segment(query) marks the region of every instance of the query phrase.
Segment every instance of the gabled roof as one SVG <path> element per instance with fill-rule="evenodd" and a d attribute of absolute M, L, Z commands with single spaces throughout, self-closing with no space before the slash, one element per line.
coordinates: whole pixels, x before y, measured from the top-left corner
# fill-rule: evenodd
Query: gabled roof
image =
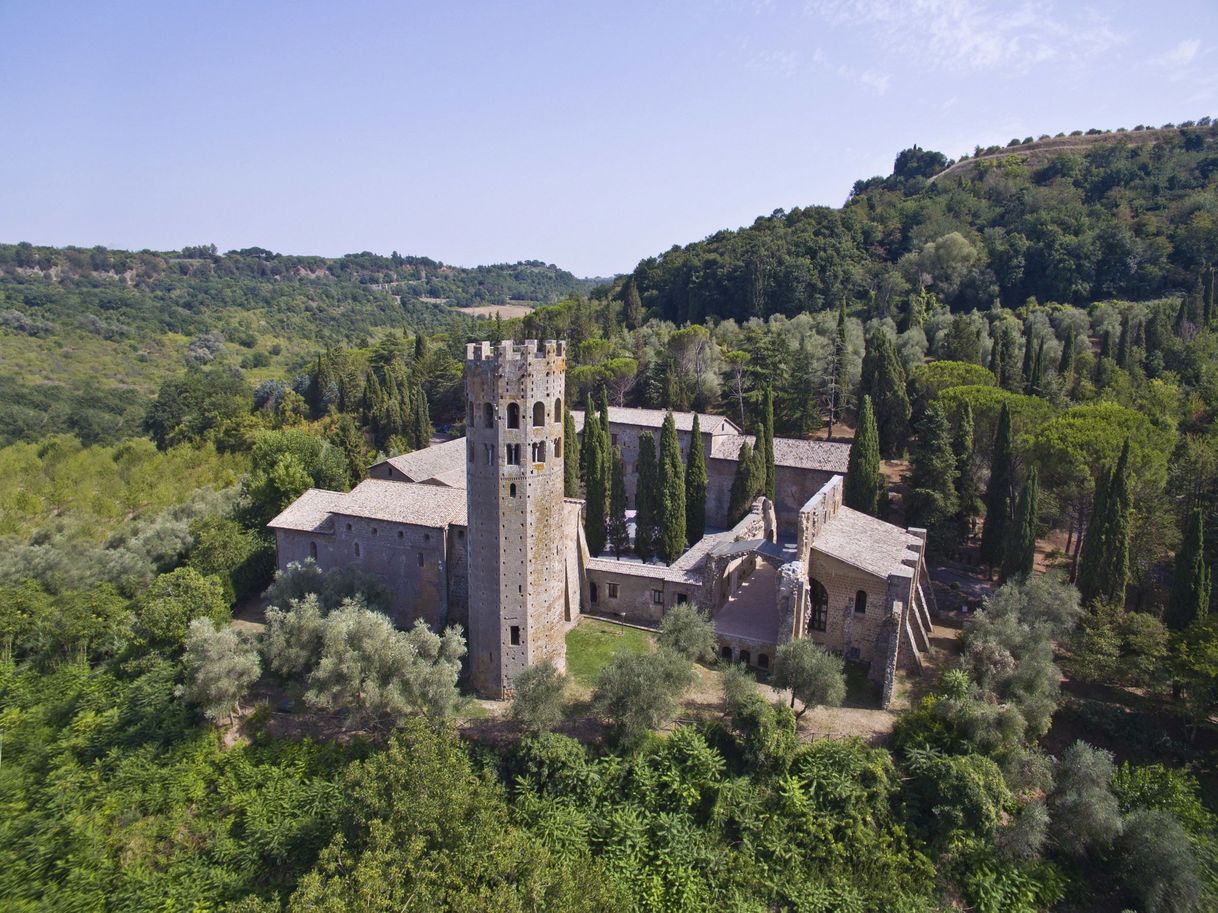
<path fill-rule="evenodd" d="M 450 479 L 454 479 L 456 475 L 447 475 L 454 469 L 461 469 L 462 488 L 464 484 L 465 438 L 458 438 L 415 451 L 390 457 L 373 465 L 377 467 L 387 464 L 402 476 L 402 480 L 410 482 L 423 482 L 443 474 Z M 394 481 L 398 481 L 395 475 Z"/>
<path fill-rule="evenodd" d="M 915 561 L 918 557 L 922 540 L 904 529 L 843 505 L 818 531 L 810 546 L 812 551 L 844 562 L 871 574 L 884 578 L 890 575 L 911 576 L 915 569 L 906 560 Z"/>
<path fill-rule="evenodd" d="M 667 414 L 665 410 L 609 406 L 608 413 L 610 424 L 614 424 L 657 429 L 661 428 Z M 718 415 L 698 413 L 700 430 L 705 434 L 739 434 L 740 428 L 728 418 Z M 676 430 L 688 432 L 692 430 L 694 412 L 673 412 Z M 584 414 L 583 410 L 572 410 L 572 416 L 578 433 L 583 430 Z"/>
<path fill-rule="evenodd" d="M 776 437 L 774 441 L 775 465 L 796 468 L 813 469 L 842 474 L 846 473 L 851 445 L 843 442 L 832 442 L 816 440 L 792 439 Z M 742 443 L 747 440 L 752 448 L 755 444 L 755 436 L 735 434 L 713 438 L 709 459 L 737 460 Z"/>
<path fill-rule="evenodd" d="M 427 484 L 369 479 L 362 482 L 347 494 L 311 488 L 268 524 L 268 528 L 332 534 L 336 517 L 352 517 L 441 529 L 449 525 L 466 526 L 466 490 Z"/>
<path fill-rule="evenodd" d="M 318 489 L 309 489 L 267 524 L 268 528 L 324 533 L 333 533 L 332 515 L 335 508 L 346 496 L 342 493 Z"/>

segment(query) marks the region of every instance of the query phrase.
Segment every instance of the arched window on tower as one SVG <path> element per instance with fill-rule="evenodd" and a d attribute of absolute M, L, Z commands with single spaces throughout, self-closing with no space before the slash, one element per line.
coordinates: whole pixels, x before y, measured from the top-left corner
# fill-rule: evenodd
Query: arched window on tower
<path fill-rule="evenodd" d="M 553 422 L 558 423 L 563 421 L 563 414 L 562 401 L 561 396 L 555 399 L 554 405 Z"/>
<path fill-rule="evenodd" d="M 854 612 L 861 614 L 866 612 L 867 602 L 867 595 L 866 591 L 860 589 L 855 593 Z"/>
<path fill-rule="evenodd" d="M 494 427 L 494 405 L 488 402 L 483 405 L 483 413 L 484 427 L 489 429 Z"/>
<path fill-rule="evenodd" d="M 507 415 L 507 427 L 510 429 L 518 429 L 520 426 L 520 409 L 518 403 L 512 402 L 508 404 Z"/>
<path fill-rule="evenodd" d="M 533 416 L 532 423 L 534 427 L 543 427 L 545 424 L 545 406 L 541 401 L 537 401 L 533 408 Z"/>

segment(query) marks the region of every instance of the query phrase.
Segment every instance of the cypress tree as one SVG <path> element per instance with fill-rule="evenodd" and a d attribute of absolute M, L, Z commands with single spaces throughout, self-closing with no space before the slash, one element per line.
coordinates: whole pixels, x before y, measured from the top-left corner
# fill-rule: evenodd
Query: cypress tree
<path fill-rule="evenodd" d="M 760 435 L 758 441 L 761 450 L 764 469 L 764 481 L 763 490 L 766 497 L 772 501 L 775 501 L 775 477 L 774 434 L 774 414 L 772 389 L 767 385 L 763 398 L 763 427 L 764 441 Z"/>
<path fill-rule="evenodd" d="M 691 546 L 703 537 L 705 530 L 706 506 L 708 476 L 700 427 L 699 415 L 695 412 L 693 420 L 691 440 L 685 475 L 686 534 Z"/>
<path fill-rule="evenodd" d="M 1129 313 L 1124 313 L 1121 318 L 1121 323 L 1116 354 L 1116 362 L 1118 366 L 1124 369 L 1128 369 L 1129 354 L 1131 343 L 1130 335 L 1131 331 L 1131 321 Z"/>
<path fill-rule="evenodd" d="M 1068 333 L 1067 337 L 1063 342 L 1062 352 L 1057 371 L 1058 375 L 1064 383 L 1068 384 L 1070 376 L 1073 370 L 1076 339 L 1072 333 Z"/>
<path fill-rule="evenodd" d="M 666 564 L 671 564 L 684 552 L 686 541 L 686 517 L 684 467 L 673 415 L 670 411 L 666 416 L 662 427 L 658 479 L 660 499 L 659 533 L 657 541 L 657 553 Z"/>
<path fill-rule="evenodd" d="M 430 421 L 428 401 L 424 390 L 421 384 L 415 383 L 412 391 L 411 414 L 411 428 L 412 446 L 418 449 L 429 447 L 433 429 Z"/>
<path fill-rule="evenodd" d="M 1042 338 L 1038 344 L 1032 367 L 1032 374 L 1029 381 L 1029 393 L 1035 395 L 1039 395 L 1043 393 L 1044 383 L 1044 362 L 1045 342 Z"/>
<path fill-rule="evenodd" d="M 655 556 L 659 499 L 657 459 L 653 434 L 649 431 L 640 433 L 637 473 L 636 502 L 636 516 L 634 550 L 637 556 L 645 562 Z"/>
<path fill-rule="evenodd" d="M 1010 515 L 1010 498 L 1012 459 L 1012 443 L 1011 420 L 1008 406 L 1004 403 L 999 419 L 995 439 L 985 502 L 986 510 L 980 546 L 980 560 L 991 568 L 999 566 L 1005 553 L 1011 520 Z"/>
<path fill-rule="evenodd" d="M 579 498 L 580 444 L 576 432 L 572 414 L 568 408 L 564 408 L 564 448 L 563 452 L 564 466 L 564 496 L 570 498 Z"/>
<path fill-rule="evenodd" d="M 733 526 L 747 514 L 753 502 L 760 493 L 762 481 L 757 471 L 758 464 L 752 448 L 747 441 L 743 441 L 737 458 L 737 466 L 730 493 L 728 520 L 729 526 Z"/>
<path fill-rule="evenodd" d="M 609 482 L 606 471 L 608 462 L 603 449 L 608 442 L 603 438 L 600 423 L 594 412 L 589 411 L 585 418 L 584 438 L 582 451 L 585 456 L 586 475 L 585 484 L 585 534 L 590 554 L 597 557 L 603 550 L 606 543 L 606 514 L 608 506 Z"/>
<path fill-rule="evenodd" d="M 610 494 L 610 505 L 607 526 L 607 537 L 616 558 L 620 559 L 621 555 L 629 546 L 629 535 L 626 517 L 626 491 L 624 477 L 624 468 L 620 448 L 614 447 L 611 458 L 612 464 Z"/>
<path fill-rule="evenodd" d="M 864 374 L 870 383 L 860 392 L 871 397 L 876 420 L 880 453 L 886 459 L 900 456 L 910 435 L 910 420 L 911 410 L 906 387 L 906 376 L 891 340 L 883 329 L 876 329 L 868 340 Z"/>
<path fill-rule="evenodd" d="M 953 538 L 948 529 L 948 520 L 955 515 L 958 506 L 954 480 L 957 473 L 956 459 L 952 449 L 950 428 L 940 405 L 936 402 L 931 402 L 918 429 L 918 439 L 911 457 L 911 514 L 914 522 L 928 530 L 929 544 L 940 554 L 946 552 Z"/>
<path fill-rule="evenodd" d="M 1024 334 L 1024 349 L 1021 369 L 1022 391 L 1027 392 L 1031 390 L 1034 368 L 1035 347 L 1030 325 Z"/>
<path fill-rule="evenodd" d="M 971 404 L 965 400 L 959 414 L 953 439 L 953 449 L 957 464 L 956 486 L 958 498 L 957 519 L 959 542 L 966 542 L 971 538 L 980 508 L 976 477 L 976 462 L 974 442 L 975 426 Z"/>
<path fill-rule="evenodd" d="M 1130 443 L 1127 438 L 1109 483 L 1106 501 L 1106 511 L 1107 519 L 1103 536 L 1103 549 L 1099 565 L 1098 594 L 1104 602 L 1119 606 L 1124 606 L 1129 569 L 1130 503 L 1128 471 Z"/>
<path fill-rule="evenodd" d="M 1019 496 L 1016 509 L 1014 526 L 1008 540 L 1007 549 L 1002 568 L 1002 579 L 1007 580 L 1030 575 L 1034 566 L 1038 514 L 1039 508 L 1039 492 L 1037 471 L 1034 466 L 1029 472 Z"/>
<path fill-rule="evenodd" d="M 1109 483 L 1109 473 L 1102 467 L 1097 473 L 1089 519 L 1081 545 L 1079 563 L 1075 581 L 1084 602 L 1090 602 L 1097 597 L 1099 589 L 1099 569 L 1103 548 L 1103 542 L 1107 520 L 1107 498 Z"/>
<path fill-rule="evenodd" d="M 624 304 L 623 317 L 627 327 L 632 330 L 639 327 L 643 320 L 643 308 L 640 296 L 633 276 L 627 278 L 623 291 Z"/>
<path fill-rule="evenodd" d="M 864 395 L 859 414 L 858 427 L 850 452 L 843 492 L 843 504 L 877 517 L 884 490 L 884 482 L 880 470 L 878 434 L 870 395 Z"/>
<path fill-rule="evenodd" d="M 587 484 L 589 460 L 593 448 L 589 442 L 590 435 L 594 435 L 599 429 L 591 393 L 586 396 L 583 437 L 580 449 L 579 475 Z"/>
<path fill-rule="evenodd" d="M 997 380 L 1000 387 L 1004 386 L 1003 372 L 1004 368 L 1003 348 L 1005 344 L 1005 333 L 1000 325 L 993 336 L 990 357 L 989 369 Z"/>
<path fill-rule="evenodd" d="M 1200 510 L 1195 510 L 1189 518 L 1185 535 L 1175 559 L 1173 571 L 1173 580 L 1169 600 L 1164 616 L 1164 621 L 1171 630 L 1182 631 L 1194 620 L 1208 614 L 1211 588 L 1211 574 L 1205 562 L 1203 518 Z"/>

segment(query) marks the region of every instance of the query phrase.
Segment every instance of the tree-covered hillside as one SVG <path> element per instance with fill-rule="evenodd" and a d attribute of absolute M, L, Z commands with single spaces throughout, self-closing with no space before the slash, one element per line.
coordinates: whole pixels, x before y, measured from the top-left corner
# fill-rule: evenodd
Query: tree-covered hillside
<path fill-rule="evenodd" d="M 632 275 L 643 303 L 653 314 L 677 322 L 801 313 L 866 301 L 873 315 L 895 317 L 927 307 L 930 296 L 956 310 L 1023 305 L 1028 298 L 1077 304 L 1109 297 L 1139 299 L 1192 290 L 1218 258 L 1218 127 L 1205 118 L 1193 125 L 1087 136 L 1014 140 L 1008 150 L 978 148 L 974 157 L 954 165 L 945 155 L 913 147 L 898 155 L 892 175 L 857 181 L 843 208 L 811 207 L 776 212 L 739 231 L 724 231 L 641 262 Z"/>
<path fill-rule="evenodd" d="M 468 332 L 474 320 L 453 307 L 512 301 L 551 303 L 587 289 L 591 283 L 537 261 L 463 269 L 424 258 L 355 254 L 336 259 L 282 255 L 258 248 L 218 254 L 213 245 L 167 252 L 35 247 L 25 243 L 0 247 L 0 444 L 63 432 L 74 433 L 87 443 L 115 441 L 138 432 L 145 402 L 163 378 L 187 364 L 235 363 L 255 381 L 299 368 L 320 347 L 370 339 L 386 329 Z"/>

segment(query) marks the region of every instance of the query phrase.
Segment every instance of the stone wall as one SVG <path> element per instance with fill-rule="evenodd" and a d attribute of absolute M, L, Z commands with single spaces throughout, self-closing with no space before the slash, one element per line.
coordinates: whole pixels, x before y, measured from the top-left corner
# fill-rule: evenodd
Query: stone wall
<path fill-rule="evenodd" d="M 452 568 L 445 531 L 440 529 L 339 515 L 334 515 L 334 533 L 326 535 L 289 530 L 276 530 L 279 568 L 313 557 L 323 571 L 350 565 L 384 580 L 394 596 L 389 613 L 398 627 L 409 627 L 419 618 L 438 631 L 449 623 L 460 623 L 464 610 L 459 606 L 456 618 L 450 617 L 449 579 L 464 564 L 463 555 L 457 557 L 457 568 Z"/>
<path fill-rule="evenodd" d="M 842 561 L 812 552 L 809 572 L 810 578 L 823 584 L 829 596 L 826 631 L 807 630 L 807 634 L 816 642 L 850 659 L 871 663 L 882 658 L 875 655 L 877 637 L 888 619 L 891 604 L 889 580 L 869 574 Z M 865 612 L 857 612 L 857 595 L 860 591 L 866 594 Z M 805 611 L 810 611 L 810 602 Z"/>
<path fill-rule="evenodd" d="M 635 562 L 617 562 L 612 559 L 595 558 L 589 561 L 587 571 L 589 594 L 588 608 L 591 613 L 609 615 L 634 623 L 653 626 L 659 624 L 666 610 L 683 601 L 698 603 L 702 582 L 697 579 L 669 579 L 672 575 L 669 568 L 657 565 L 645 565 Z"/>
<path fill-rule="evenodd" d="M 828 471 L 781 466 L 775 468 L 775 506 L 780 532 L 787 537 L 796 534 L 800 510 L 807 501 L 829 481 L 838 476 Z M 708 459 L 707 523 L 722 527 L 726 523 L 730 501 L 731 487 L 735 477 L 737 464 L 736 460 L 718 459 Z"/>

